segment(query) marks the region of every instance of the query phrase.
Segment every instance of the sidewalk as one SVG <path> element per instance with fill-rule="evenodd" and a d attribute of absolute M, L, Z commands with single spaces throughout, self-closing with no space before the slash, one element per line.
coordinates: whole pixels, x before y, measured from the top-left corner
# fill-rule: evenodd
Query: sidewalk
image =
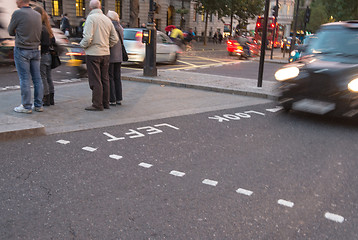
<path fill-rule="evenodd" d="M 14 90 L 0 93 L 0 141 L 26 137 L 83 130 L 156 119 L 195 113 L 204 111 L 212 111 L 225 108 L 233 108 L 246 101 L 262 103 L 277 99 L 276 82 L 264 81 L 261 88 L 257 87 L 257 80 L 250 79 L 229 77 L 182 71 L 159 70 L 157 77 L 143 77 L 143 71 L 137 71 L 130 73 L 122 74 L 125 96 L 125 100 L 122 105 L 103 112 L 88 112 L 83 109 L 91 104 L 91 93 L 87 82 L 75 83 L 56 87 L 55 97 L 56 101 L 56 106 L 47 107 L 43 113 L 21 114 L 13 112 L 13 108 L 20 102 L 20 90 Z M 206 52 L 212 47 L 226 50 L 223 46 L 207 46 Z M 189 101 L 193 95 L 198 95 L 196 103 Z M 247 96 L 256 98 L 244 98 L 239 96 Z M 202 49 L 196 46 L 197 51 Z"/>

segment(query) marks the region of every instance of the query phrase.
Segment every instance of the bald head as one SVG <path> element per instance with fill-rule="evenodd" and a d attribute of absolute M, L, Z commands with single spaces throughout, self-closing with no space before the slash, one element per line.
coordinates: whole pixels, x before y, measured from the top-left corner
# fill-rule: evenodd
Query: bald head
<path fill-rule="evenodd" d="M 29 6 L 30 0 L 16 0 L 16 3 L 19 8 L 26 6 Z"/>
<path fill-rule="evenodd" d="M 100 9 L 101 7 L 101 2 L 100 4 L 99 0 L 91 0 L 89 4 L 90 9 Z"/>

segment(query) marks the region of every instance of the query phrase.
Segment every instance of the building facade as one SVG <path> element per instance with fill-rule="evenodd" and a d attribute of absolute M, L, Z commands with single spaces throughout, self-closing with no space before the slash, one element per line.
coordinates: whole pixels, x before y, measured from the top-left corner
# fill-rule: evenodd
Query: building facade
<path fill-rule="evenodd" d="M 179 27 L 182 21 L 183 30 L 187 30 L 191 27 L 197 36 L 203 36 L 205 28 L 205 16 L 195 11 L 197 2 L 190 0 L 155 0 L 157 7 L 154 17 L 157 29 L 163 31 L 167 25 L 174 25 Z M 149 0 L 101 0 L 102 8 L 105 14 L 109 10 L 115 11 L 120 15 L 121 23 L 124 27 L 138 27 L 148 22 Z M 62 14 L 67 13 L 71 24 L 74 30 L 79 25 L 81 20 L 89 14 L 89 0 L 36 0 L 42 2 L 47 12 L 52 15 L 55 22 L 59 24 Z M 291 26 L 294 14 L 295 0 L 279 0 L 279 7 L 278 23 L 284 26 L 284 35 L 289 36 L 291 30 Z M 229 25 L 231 19 L 227 18 L 220 19 L 214 14 L 208 17 L 208 21 L 207 36 L 212 36 L 217 31 L 224 32 L 225 26 Z M 247 28 L 251 31 L 255 29 L 256 18 L 250 20 Z M 276 0 L 270 0 L 270 16 L 272 16 L 272 7 L 276 5 Z M 182 19 L 179 12 L 182 8 L 186 9 Z M 301 4 L 308 5 L 311 1 L 309 0 L 302 0 Z M 238 23 L 234 18 L 233 26 L 235 27 Z"/>
<path fill-rule="evenodd" d="M 183 25 L 183 30 L 187 30 L 191 27 L 198 36 L 203 36 L 205 28 L 205 16 L 195 11 L 197 2 L 189 0 L 156 0 L 157 8 L 154 16 L 157 29 L 163 31 L 167 25 L 181 26 L 181 20 Z M 132 0 L 101 0 L 102 8 L 105 14 L 109 10 L 115 11 L 120 15 L 121 23 L 124 27 L 138 27 L 148 22 L 149 0 L 138 0 L 138 4 L 134 5 Z M 89 14 L 89 0 L 37 0 L 37 2 L 41 2 L 48 13 L 52 15 L 54 21 L 59 26 L 62 14 L 68 13 L 67 14 L 74 32 L 76 27 L 80 24 L 81 20 Z M 216 31 L 224 32 L 224 26 L 230 23 L 228 19 L 219 19 L 218 16 L 213 14 L 214 15 L 208 16 L 208 21 L 207 36 L 213 36 Z M 179 12 L 182 8 L 186 9 L 182 20 Z M 233 24 L 235 27 L 238 22 L 235 19 Z"/>

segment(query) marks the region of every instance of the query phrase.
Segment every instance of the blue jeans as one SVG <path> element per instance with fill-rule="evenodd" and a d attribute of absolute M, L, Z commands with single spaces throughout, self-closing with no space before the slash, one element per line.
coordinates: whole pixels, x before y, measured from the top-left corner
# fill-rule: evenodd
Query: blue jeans
<path fill-rule="evenodd" d="M 31 100 L 31 88 L 30 75 L 31 75 L 34 88 L 34 107 L 42 107 L 43 103 L 42 101 L 43 95 L 43 85 L 40 73 L 40 51 L 36 49 L 26 49 L 14 47 L 14 58 L 16 67 L 20 81 L 21 97 L 21 102 L 25 109 L 31 109 L 32 105 Z"/>

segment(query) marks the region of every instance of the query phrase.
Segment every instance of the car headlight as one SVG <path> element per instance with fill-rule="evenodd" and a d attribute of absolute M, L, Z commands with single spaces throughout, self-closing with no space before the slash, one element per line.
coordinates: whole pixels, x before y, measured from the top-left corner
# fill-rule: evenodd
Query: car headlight
<path fill-rule="evenodd" d="M 357 78 L 353 80 L 348 84 L 348 89 L 353 92 L 358 92 L 358 78 Z"/>
<path fill-rule="evenodd" d="M 277 81 L 283 81 L 297 77 L 299 74 L 299 69 L 296 67 L 287 67 L 289 68 L 284 68 L 279 70 L 275 73 L 275 77 Z"/>
<path fill-rule="evenodd" d="M 296 51 L 292 51 L 290 55 L 293 57 L 296 55 Z"/>

